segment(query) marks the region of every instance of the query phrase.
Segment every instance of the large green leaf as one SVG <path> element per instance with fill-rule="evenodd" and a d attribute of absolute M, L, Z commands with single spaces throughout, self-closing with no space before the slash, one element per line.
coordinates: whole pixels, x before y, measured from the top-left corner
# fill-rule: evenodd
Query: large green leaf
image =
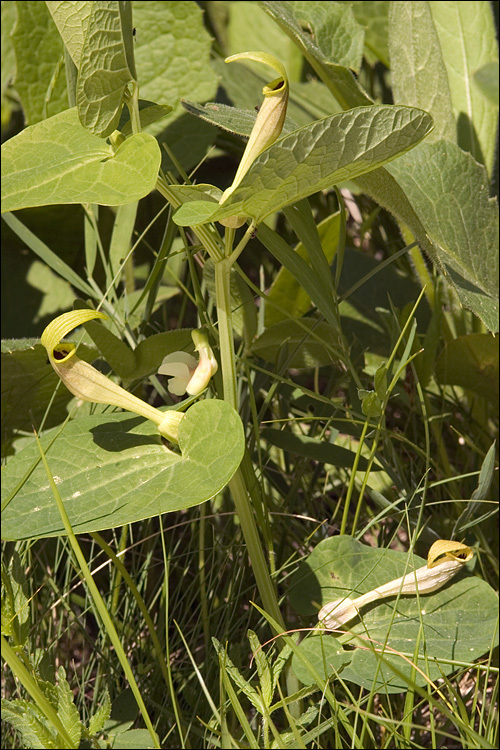
<path fill-rule="evenodd" d="M 25 129 L 2 145 L 2 211 L 9 211 L 29 207 L 51 204 L 74 203 L 96 203 L 104 205 L 118 205 L 135 201 L 147 195 L 155 186 L 161 159 L 160 149 L 155 139 L 147 133 L 138 133 L 127 139 L 116 151 L 102 139 L 92 134 L 79 123 L 76 107 Z"/>
<path fill-rule="evenodd" d="M 126 86 L 137 79 L 133 55 L 132 18 L 132 4 L 110 0 L 91 3 L 91 11 L 87 25 L 79 63 L 76 96 L 79 116 L 83 125 L 96 135 L 104 137 L 115 131 L 120 118 Z"/>
<path fill-rule="evenodd" d="M 422 145 L 386 168 L 395 178 L 411 201 L 414 210 L 432 241 L 434 260 L 455 279 L 463 278 L 458 287 L 460 296 L 469 294 L 488 295 L 498 301 L 498 212 L 496 200 L 489 198 L 488 180 L 485 168 L 454 144 L 446 140 Z"/>
<path fill-rule="evenodd" d="M 477 314 L 491 330 L 498 330 L 498 287 L 493 269 L 498 266 L 497 207 L 489 204 L 488 175 L 476 162 L 485 164 L 490 173 L 494 156 L 498 109 L 474 84 L 473 71 L 499 57 L 489 3 L 452 2 L 390 3 L 390 42 L 393 92 L 396 103 L 420 107 L 430 112 L 437 126 L 430 139 L 397 164 L 387 167 L 405 193 L 420 222 L 421 228 L 410 218 L 406 222 L 456 289 L 462 303 Z M 428 142 L 445 138 L 448 144 Z M 462 151 L 468 151 L 475 159 L 470 158 Z"/>
<path fill-rule="evenodd" d="M 415 160 L 425 174 L 426 182 L 415 182 L 415 173 L 419 171 L 408 154 L 401 165 L 396 163 L 355 179 L 358 185 L 385 208 L 393 213 L 400 222 L 409 228 L 419 243 L 440 270 L 448 270 L 447 279 L 455 289 L 463 306 L 473 311 L 484 323 L 490 331 L 497 332 L 499 325 L 499 312 L 498 297 L 489 295 L 469 278 L 480 268 L 487 269 L 488 265 L 483 259 L 492 259 L 494 267 L 498 262 L 496 239 L 491 245 L 485 246 L 479 244 L 474 248 L 474 237 L 461 214 L 458 225 L 447 219 L 448 214 L 456 218 L 462 207 L 472 220 L 472 226 L 476 226 L 475 215 L 487 216 L 487 224 L 480 227 L 480 232 L 494 238 L 497 231 L 491 225 L 499 220 L 495 215 L 495 202 L 490 203 L 480 172 L 485 169 L 452 143 L 440 141 L 432 144 L 422 144 L 428 155 L 428 164 L 424 164 L 422 152 L 415 154 Z M 460 192 L 470 197 L 468 204 L 457 204 L 455 190 L 463 175 L 467 175 L 469 182 L 460 186 Z M 458 239 L 463 235 L 469 238 L 465 248 L 465 255 L 471 250 L 475 261 L 470 269 L 463 263 L 464 249 Z M 444 265 L 452 260 L 463 267 L 463 273 L 454 270 L 452 266 Z M 449 175 L 440 169 L 447 160 L 450 171 Z M 425 214 L 425 207 L 433 206 L 430 214 Z M 490 285 L 494 278 L 493 273 L 486 283 Z M 415 197 L 415 206 L 411 205 Z"/>
<path fill-rule="evenodd" d="M 126 86 L 137 79 L 134 65 L 132 31 L 132 15 L 131 4 L 111 0 L 102 2 L 80 2 L 76 3 L 48 2 L 47 6 L 78 72 L 76 87 L 76 98 L 80 120 L 85 127 L 95 134 L 105 137 L 116 129 L 121 114 Z"/>
<path fill-rule="evenodd" d="M 67 50 L 73 61 L 77 69 L 79 68 L 93 2 L 80 2 L 68 3 L 63 0 L 46 0 L 45 4 L 49 11 Z"/>
<path fill-rule="evenodd" d="M 444 138 L 456 143 L 456 125 L 452 104 L 448 75 L 430 7 L 428 2 L 398 2 L 390 4 L 389 14 L 391 31 L 390 40 L 391 81 L 395 103 L 423 108 L 432 115 L 436 127 L 427 140 L 436 140 Z"/>
<path fill-rule="evenodd" d="M 258 223 L 283 207 L 337 183 L 371 171 L 405 153 L 425 137 L 432 127 L 432 118 L 425 112 L 410 107 L 374 106 L 356 108 L 309 124 L 281 138 L 256 159 L 238 186 L 222 206 L 210 206 L 208 202 L 185 204 L 176 212 L 174 220 L 181 225 L 195 225 L 236 215 L 249 217 Z"/>
<path fill-rule="evenodd" d="M 408 72 L 418 73 L 417 80 L 408 88 L 420 97 L 413 105 L 439 112 L 445 112 L 438 98 L 450 96 L 444 91 L 436 91 L 433 81 L 426 87 L 426 72 L 418 68 L 421 49 L 431 53 L 434 72 L 442 76 L 442 63 L 446 66 L 454 113 L 457 117 L 456 91 L 466 91 L 470 81 L 463 71 L 469 67 L 465 48 L 455 42 L 462 32 L 467 36 L 467 45 L 474 44 L 477 52 L 482 43 L 482 27 L 485 31 L 488 60 L 499 55 L 492 50 L 491 11 L 487 3 L 456 3 L 440 2 L 431 4 L 435 29 L 430 31 L 426 11 L 424 29 L 418 24 L 391 24 L 392 45 L 401 52 L 401 63 L 391 74 L 396 77 L 396 88 L 404 92 L 404 86 L 399 84 L 399 75 L 403 83 L 408 77 Z M 394 214 L 400 223 L 409 228 L 419 243 L 441 270 L 443 266 L 438 253 L 439 237 L 434 238 L 426 216 L 414 211 L 412 191 L 407 195 L 404 187 L 389 173 L 389 169 L 382 168 L 355 178 L 356 183 L 377 202 Z M 261 6 L 268 12 L 301 50 L 325 84 L 335 91 L 339 101 L 345 109 L 360 105 L 360 87 L 354 86 L 349 72 L 334 65 L 325 64 L 320 53 L 316 50 L 312 38 L 293 17 L 292 3 L 260 2 Z M 493 331 L 498 330 L 498 300 L 484 293 L 468 275 L 449 270 L 448 279 L 456 289 L 462 304 L 470 309 Z M 456 181 L 463 168 L 459 165 L 450 181 L 442 179 L 439 163 L 434 170 L 434 161 L 432 157 L 429 164 L 430 184 L 418 186 L 423 191 L 438 192 L 441 211 L 444 219 L 453 208 Z M 450 34 L 449 44 L 441 39 L 440 46 L 442 62 L 436 49 L 429 49 L 429 39 L 442 34 L 438 17 L 440 12 L 458 17 L 469 14 L 469 30 Z M 410 20 L 415 21 L 423 3 L 389 3 L 394 13 L 409 13 Z M 471 203 L 464 207 L 473 214 L 484 195 L 484 190 L 480 190 L 481 199 L 473 192 L 477 186 L 474 179 L 474 185 L 469 185 Z M 406 161 L 406 186 L 411 183 L 413 175 L 412 161 L 409 157 Z M 454 81 L 451 70 L 457 59 L 462 60 L 458 72 L 459 82 Z M 476 110 L 461 118 L 459 122 L 475 122 Z M 408 39 L 409 29 L 413 35 L 407 46 L 399 44 L 399 34 Z M 460 256 L 461 249 L 459 244 L 453 247 L 453 254 Z M 496 250 L 489 246 L 486 251 L 489 258 Z M 488 117 L 490 135 L 491 129 L 492 118 Z M 478 254 L 485 250 L 478 244 Z M 484 95 L 485 99 L 491 102 L 491 96 Z M 466 11 L 461 10 L 465 5 L 470 6 Z M 427 35 L 422 44 L 422 33 Z M 466 174 L 470 170 L 464 163 Z M 460 30 L 461 24 L 453 28 Z M 473 17 L 477 7 L 477 17 Z"/>
<path fill-rule="evenodd" d="M 26 125 L 32 125 L 67 108 L 68 104 L 67 89 L 63 63 L 64 52 L 60 37 L 47 9 L 45 3 L 29 1 L 9 4 L 16 7 L 17 19 L 12 35 L 12 42 L 15 54 L 15 88 L 21 100 Z"/>
<path fill-rule="evenodd" d="M 71 58 L 78 71 L 76 86 L 76 99 L 80 122 L 94 134 L 105 137 L 117 128 L 123 106 L 125 90 L 129 84 L 137 80 L 134 61 L 132 29 L 132 5 L 128 3 L 106 0 L 102 2 L 48 2 L 47 5 Z"/>
<path fill-rule="evenodd" d="M 149 125 L 146 131 L 166 142 L 186 171 L 204 158 L 216 134 L 215 129 L 186 116 L 179 102 L 184 97 L 206 102 L 215 96 L 218 79 L 210 60 L 212 40 L 203 22 L 203 12 L 197 4 L 188 0 L 169 1 L 157 0 L 133 0 L 133 23 L 137 30 L 134 51 L 141 96 L 160 105 L 166 104 L 176 109 L 160 123 Z M 174 169 L 168 160 L 164 166 Z"/>
<path fill-rule="evenodd" d="M 239 465 L 244 452 L 244 436 L 240 417 L 225 401 L 206 400 L 195 404 L 187 411 L 179 429 L 179 453 L 169 450 L 151 422 L 123 413 L 79 419 L 46 434 L 41 440 L 49 465 L 75 533 L 95 531 L 133 522 L 163 513 L 194 506 L 214 496 L 227 484 Z M 5 539 L 22 539 L 64 535 L 64 528 L 52 494 L 36 443 L 32 443 L 9 461 L 3 473 L 2 530 Z"/>
<path fill-rule="evenodd" d="M 363 31 L 352 15 L 352 11 L 344 3 L 328 2 L 281 2 L 264 0 L 258 3 L 293 40 L 312 67 L 344 108 L 371 104 L 371 100 L 358 83 L 352 74 L 350 67 L 356 68 L 360 61 L 363 45 Z"/>
<path fill-rule="evenodd" d="M 437 2 L 433 0 L 429 3 L 447 71 L 452 104 L 457 126 L 458 145 L 473 155 L 475 159 L 486 166 L 488 175 L 492 174 L 497 146 L 498 104 L 490 99 L 474 82 L 475 73 L 488 64 L 498 62 L 498 43 L 491 3 L 484 0 L 474 1 Z"/>
<path fill-rule="evenodd" d="M 331 676 L 342 667 L 341 678 L 367 688 L 391 693 L 407 690 L 410 678 L 420 685 L 426 684 L 427 678 L 435 680 L 453 671 L 457 662 L 473 662 L 498 642 L 498 599 L 492 588 L 481 579 L 462 573 L 440 590 L 417 598 L 413 595 L 376 602 L 361 611 L 360 618 L 344 626 L 350 635 L 342 637 L 340 641 L 331 634 L 316 635 L 300 644 L 305 654 L 326 679 Z M 394 550 L 368 547 L 347 536 L 337 536 L 321 542 L 301 565 L 290 581 L 290 595 L 292 606 L 303 615 L 316 615 L 320 607 L 330 601 L 347 596 L 356 597 L 426 564 L 424 559 Z M 304 682 L 311 683 L 312 679 L 294 657 L 293 669 Z M 412 672 L 412 664 L 418 638 L 419 645 L 418 671 Z M 356 647 L 354 651 L 339 650 L 339 644 Z"/>
<path fill-rule="evenodd" d="M 498 61 L 498 50 L 491 4 L 487 2 L 467 2 L 399 2 L 390 4 L 390 43 L 392 82 L 395 103 L 423 108 L 430 112 L 436 124 L 433 139 L 446 138 L 471 154 L 480 163 L 484 164 L 491 176 L 495 156 L 498 107 L 474 82 L 474 74 L 485 66 Z"/>

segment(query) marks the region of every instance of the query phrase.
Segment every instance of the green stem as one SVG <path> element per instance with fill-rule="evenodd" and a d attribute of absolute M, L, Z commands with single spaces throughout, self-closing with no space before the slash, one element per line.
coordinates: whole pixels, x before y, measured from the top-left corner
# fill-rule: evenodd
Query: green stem
<path fill-rule="evenodd" d="M 269 571 L 260 540 L 250 499 L 241 469 L 238 469 L 229 485 L 249 555 L 259 593 L 266 611 L 285 629 L 278 603 L 277 596 Z M 237 410 L 238 406 L 235 357 L 233 337 L 232 316 L 230 293 L 230 273 L 232 265 L 251 235 L 250 228 L 232 255 L 215 263 L 216 298 L 219 332 L 219 341 L 224 400 Z"/>
<path fill-rule="evenodd" d="M 233 265 L 253 234 L 255 226 L 251 224 L 236 248 L 231 250 L 235 232 L 228 231 L 225 238 L 224 253 L 221 252 L 220 240 L 209 227 L 198 225 L 193 229 L 215 263 L 216 300 L 224 400 L 238 410 L 235 358 L 230 291 L 230 272 Z M 239 468 L 229 485 L 244 537 L 259 593 L 264 607 L 270 616 L 285 630 L 285 626 L 279 607 L 277 596 L 261 544 L 252 507 L 242 471 Z M 160 176 L 157 181 L 156 188 L 174 208 L 178 207 L 181 203 L 165 181 Z"/>
<path fill-rule="evenodd" d="M 351 475 L 344 506 L 344 510 L 341 523 L 340 534 L 342 535 L 346 533 L 346 529 L 351 499 L 355 486 L 355 481 L 356 473 L 362 449 L 369 425 L 369 419 L 367 418 L 363 426 L 362 433 L 360 437 L 358 447 L 351 471 Z"/>
<path fill-rule="evenodd" d="M 230 273 L 231 267 L 230 258 L 215 263 L 215 275 L 216 297 L 221 363 L 224 391 L 224 400 L 230 403 L 233 408 L 238 410 L 236 383 L 235 352 L 234 354 L 232 319 L 230 292 Z"/>
<path fill-rule="evenodd" d="M 230 278 L 231 268 L 248 242 L 252 235 L 255 227 L 251 224 L 233 252 L 230 246 L 234 237 L 234 230 L 230 229 L 226 230 L 225 247 L 226 258 L 215 262 L 216 299 L 219 333 L 219 342 L 224 392 L 224 400 L 231 404 L 234 409 L 238 411 L 235 356 L 234 347 L 230 285 Z"/>
<path fill-rule="evenodd" d="M 141 126 L 139 110 L 139 89 L 136 82 L 132 82 L 131 87 L 132 87 L 132 91 L 126 89 L 124 93 L 125 101 L 129 111 L 132 134 L 141 133 Z"/>

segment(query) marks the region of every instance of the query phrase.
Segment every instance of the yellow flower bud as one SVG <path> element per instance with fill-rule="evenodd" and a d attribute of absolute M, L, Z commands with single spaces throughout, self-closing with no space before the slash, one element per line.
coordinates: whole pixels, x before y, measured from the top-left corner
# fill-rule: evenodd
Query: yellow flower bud
<path fill-rule="evenodd" d="M 71 343 L 61 343 L 61 339 L 75 327 L 96 318 L 107 318 L 104 314 L 91 310 L 77 310 L 62 314 L 48 325 L 41 336 L 41 343 L 46 348 L 51 365 L 69 391 L 78 398 L 84 401 L 113 405 L 138 414 L 154 422 L 161 434 L 172 442 L 177 442 L 178 426 L 184 414 L 171 411 L 163 412 L 143 401 L 116 384 L 89 364 L 76 356 L 76 346 Z"/>
<path fill-rule="evenodd" d="M 168 385 L 168 390 L 176 395 L 182 395 L 186 393 L 195 396 L 199 395 L 207 386 L 212 376 L 218 370 L 218 364 L 209 345 L 206 334 L 195 329 L 191 333 L 195 349 L 199 354 L 199 362 L 189 353 L 179 351 L 171 353 L 164 358 L 157 373 L 172 377 Z"/>

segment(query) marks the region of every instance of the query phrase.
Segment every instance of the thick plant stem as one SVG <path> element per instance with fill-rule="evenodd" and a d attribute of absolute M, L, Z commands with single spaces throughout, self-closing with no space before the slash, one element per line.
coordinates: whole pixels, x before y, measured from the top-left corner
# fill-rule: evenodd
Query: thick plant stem
<path fill-rule="evenodd" d="M 264 555 L 247 489 L 241 469 L 238 469 L 229 486 L 239 519 L 261 599 L 266 611 L 285 628 L 279 607 L 276 593 Z M 230 273 L 232 262 L 230 257 L 215 263 L 216 300 L 219 329 L 219 341 L 224 392 L 224 399 L 237 410 L 238 406 L 235 359 L 230 294 Z"/>
<path fill-rule="evenodd" d="M 238 405 L 230 291 L 230 272 L 232 266 L 252 235 L 255 228 L 252 223 L 236 248 L 232 250 L 233 231 L 226 234 L 226 242 L 223 254 L 214 232 L 202 225 L 194 229 L 204 247 L 209 253 L 215 264 L 216 302 L 217 310 L 224 400 L 231 404 L 238 411 Z M 239 519 L 261 599 L 267 613 L 286 630 L 278 603 L 277 596 L 261 544 L 250 499 L 241 469 L 238 469 L 229 486 Z M 163 179 L 158 179 L 156 188 L 175 209 L 179 206 L 180 202 Z"/>

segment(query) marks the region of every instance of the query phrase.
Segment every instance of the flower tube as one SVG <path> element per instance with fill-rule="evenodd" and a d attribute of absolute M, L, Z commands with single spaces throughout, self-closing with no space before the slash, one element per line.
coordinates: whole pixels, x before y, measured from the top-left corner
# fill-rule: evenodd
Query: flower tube
<path fill-rule="evenodd" d="M 96 318 L 106 319 L 105 314 L 92 310 L 76 310 L 64 314 L 53 320 L 45 329 L 41 337 L 41 343 L 46 348 L 51 365 L 66 387 L 75 396 L 84 401 L 113 405 L 138 414 L 154 422 L 160 434 L 171 442 L 178 443 L 178 428 L 184 414 L 180 412 L 172 411 L 163 412 L 143 401 L 116 384 L 89 364 L 76 356 L 76 346 L 71 343 L 62 343 L 61 339 L 77 326 Z"/>
<path fill-rule="evenodd" d="M 438 540 L 430 548 L 426 565 L 404 576 L 382 585 L 353 600 L 347 597 L 325 604 L 318 613 L 318 619 L 326 629 L 335 630 L 356 617 L 362 607 L 377 600 L 392 596 L 417 594 L 426 594 L 436 591 L 452 579 L 473 556 L 473 551 L 468 546 L 461 543 L 444 540 Z"/>
<path fill-rule="evenodd" d="M 228 198 L 237 187 L 257 157 L 267 148 L 275 142 L 280 135 L 285 121 L 289 91 L 288 80 L 285 69 L 281 62 L 271 55 L 263 52 L 250 51 L 236 54 L 225 59 L 226 63 L 247 59 L 263 63 L 269 66 L 279 73 L 278 77 L 265 86 L 262 91 L 264 100 L 260 108 L 234 179 L 230 187 L 225 190 L 219 202 L 221 205 Z M 219 221 L 225 226 L 235 228 L 243 225 L 245 218 L 234 216 Z"/>

